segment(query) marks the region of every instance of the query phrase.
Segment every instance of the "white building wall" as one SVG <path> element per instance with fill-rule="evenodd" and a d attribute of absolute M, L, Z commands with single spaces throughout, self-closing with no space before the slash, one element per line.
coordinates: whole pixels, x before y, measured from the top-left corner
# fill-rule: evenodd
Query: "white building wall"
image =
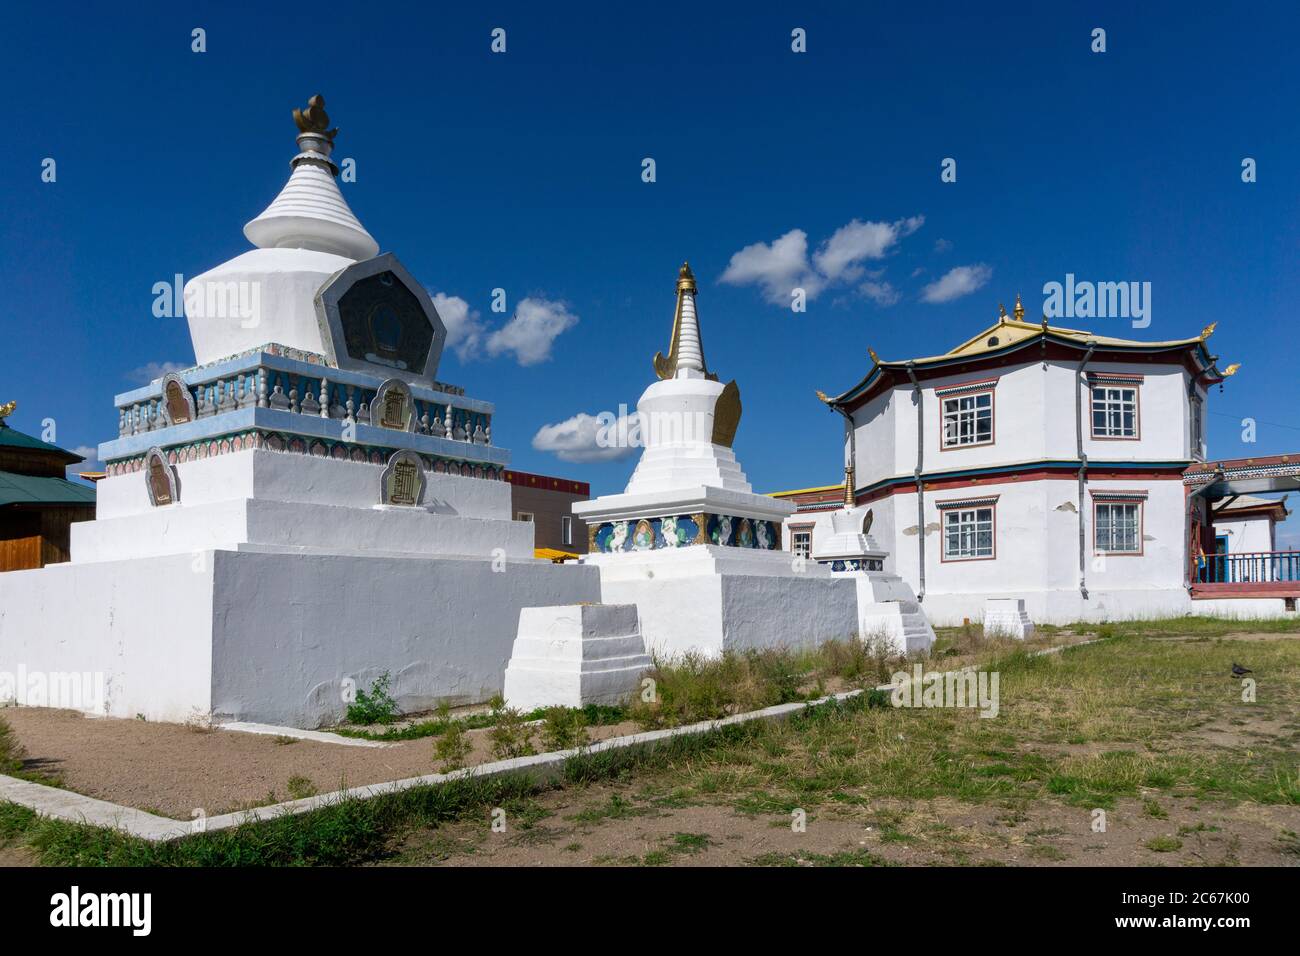
<path fill-rule="evenodd" d="M 1215 520 L 1214 527 L 1216 535 L 1223 535 L 1228 537 L 1228 553 L 1233 554 L 1268 551 L 1274 550 L 1274 539 L 1272 522 L 1267 516 L 1259 516 L 1230 520 Z"/>

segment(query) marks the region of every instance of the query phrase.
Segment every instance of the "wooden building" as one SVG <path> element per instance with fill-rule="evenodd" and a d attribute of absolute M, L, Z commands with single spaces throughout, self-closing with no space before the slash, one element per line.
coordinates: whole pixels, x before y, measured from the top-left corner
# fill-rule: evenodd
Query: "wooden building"
<path fill-rule="evenodd" d="M 82 461 L 83 457 L 13 429 L 4 419 L 14 411 L 15 402 L 0 407 L 0 572 L 40 568 L 47 564 L 69 560 L 70 526 L 73 522 L 93 519 L 95 515 L 95 490 L 91 487 L 66 480 L 66 466 Z"/>

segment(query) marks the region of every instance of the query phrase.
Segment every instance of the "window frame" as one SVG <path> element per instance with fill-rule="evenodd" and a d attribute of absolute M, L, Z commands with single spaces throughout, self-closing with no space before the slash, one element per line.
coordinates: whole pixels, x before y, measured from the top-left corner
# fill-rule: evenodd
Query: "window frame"
<path fill-rule="evenodd" d="M 1141 441 L 1141 380 L 1115 377 L 1099 376 L 1088 381 L 1087 386 L 1089 391 L 1088 412 L 1090 436 L 1094 441 Z M 1096 421 L 1096 391 L 1100 389 L 1132 390 L 1133 394 L 1133 435 L 1098 433 Z M 1105 399 L 1107 410 L 1109 409 L 1109 399 Z"/>
<path fill-rule="evenodd" d="M 1094 555 L 1112 557 L 1143 557 L 1145 552 L 1145 510 L 1146 496 L 1128 496 L 1109 494 L 1094 497 L 1092 503 L 1092 547 Z M 1111 508 L 1118 506 L 1136 508 L 1136 550 L 1120 550 L 1104 549 L 1100 546 L 1099 535 L 1099 508 L 1104 507 Z M 1112 529 L 1112 542 L 1114 533 Z"/>
<path fill-rule="evenodd" d="M 996 445 L 996 380 L 986 382 L 941 387 L 935 390 L 935 397 L 937 401 L 939 422 L 938 427 L 940 451 L 944 452 Z M 950 401 L 959 402 L 968 398 L 976 400 L 984 395 L 988 395 L 989 437 L 983 440 L 949 443 L 948 438 L 946 404 Z M 974 421 L 978 421 L 978 407 L 974 411 Z M 961 409 L 957 408 L 956 413 L 960 424 Z"/>
<path fill-rule="evenodd" d="M 561 535 L 562 543 L 569 546 L 573 546 L 573 515 L 561 515 Z"/>
<path fill-rule="evenodd" d="M 807 554 L 802 556 L 807 560 L 812 560 L 812 551 L 815 523 L 803 523 L 796 525 L 792 524 L 789 526 L 790 536 L 790 552 L 792 556 L 798 556 L 799 552 L 796 547 L 795 542 L 796 535 L 807 535 L 808 550 Z"/>
<path fill-rule="evenodd" d="M 941 516 L 940 527 L 940 563 L 961 563 L 965 562 L 997 560 L 997 497 L 993 498 L 963 499 L 946 502 L 935 502 Z M 985 510 L 990 512 L 989 520 L 990 550 L 988 554 L 950 555 L 948 544 L 948 523 L 949 515 L 965 512 L 975 512 L 974 524 L 979 525 L 978 513 Z M 979 534 L 977 528 L 970 534 Z"/>

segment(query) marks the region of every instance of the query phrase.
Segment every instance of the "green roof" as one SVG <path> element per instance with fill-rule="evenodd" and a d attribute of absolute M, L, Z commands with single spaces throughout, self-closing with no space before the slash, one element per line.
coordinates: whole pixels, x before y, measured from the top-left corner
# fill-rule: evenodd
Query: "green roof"
<path fill-rule="evenodd" d="M 0 506 L 15 504 L 95 504 L 96 494 L 93 487 L 72 482 L 62 478 L 33 476 L 0 471 Z"/>
<path fill-rule="evenodd" d="M 55 453 L 75 461 L 85 460 L 81 456 L 16 430 L 0 419 L 0 446 L 37 450 L 46 452 Z"/>

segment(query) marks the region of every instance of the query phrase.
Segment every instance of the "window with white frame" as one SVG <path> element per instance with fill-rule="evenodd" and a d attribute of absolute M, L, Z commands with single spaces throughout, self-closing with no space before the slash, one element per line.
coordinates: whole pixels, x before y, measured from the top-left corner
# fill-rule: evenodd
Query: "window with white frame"
<path fill-rule="evenodd" d="M 805 558 L 811 558 L 812 530 L 792 530 L 791 535 L 791 551 L 794 555 Z"/>
<path fill-rule="evenodd" d="M 942 398 L 943 430 L 943 448 L 952 448 L 989 443 L 993 442 L 993 392 L 990 390 Z"/>
<path fill-rule="evenodd" d="M 562 515 L 562 542 L 566 545 L 572 545 L 573 541 L 572 520 L 572 516 L 568 515 Z"/>
<path fill-rule="evenodd" d="M 991 504 L 968 508 L 956 507 L 943 509 L 943 560 L 968 560 L 994 557 L 994 509 Z"/>
<path fill-rule="evenodd" d="M 1095 502 L 1094 545 L 1096 552 L 1111 554 L 1136 554 L 1141 552 L 1141 501 L 1124 501 L 1102 502 Z"/>
<path fill-rule="evenodd" d="M 1097 438 L 1128 438 L 1135 439 L 1139 437 L 1138 391 L 1137 385 L 1107 384 L 1094 384 L 1092 388 L 1092 437 Z"/>

